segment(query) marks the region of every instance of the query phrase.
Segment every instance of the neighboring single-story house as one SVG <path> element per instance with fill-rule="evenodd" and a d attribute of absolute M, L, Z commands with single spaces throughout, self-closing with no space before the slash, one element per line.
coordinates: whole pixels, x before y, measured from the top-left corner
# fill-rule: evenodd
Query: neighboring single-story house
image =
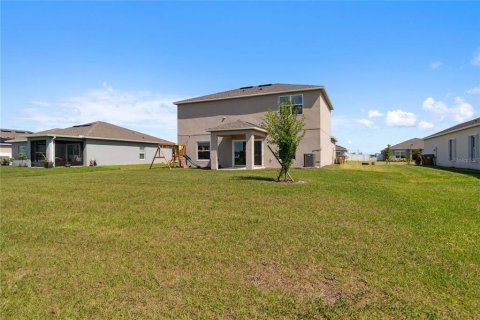
<path fill-rule="evenodd" d="M 348 150 L 346 148 L 339 145 L 336 145 L 335 147 L 336 157 L 346 157 L 348 152 Z"/>
<path fill-rule="evenodd" d="M 324 87 L 315 85 L 269 84 L 255 86 L 250 86 L 175 102 L 178 107 L 177 111 L 178 131 L 178 144 L 186 144 L 186 153 L 200 165 L 214 169 L 234 167 L 244 167 L 248 169 L 267 167 L 276 169 L 280 166 L 267 144 L 267 133 L 260 126 L 268 110 L 279 110 L 279 103 L 290 103 L 291 112 L 305 117 L 305 129 L 306 133 L 297 150 L 294 167 L 319 167 L 332 164 L 335 157 L 335 145 L 331 139 L 331 113 L 333 106 Z"/>
<path fill-rule="evenodd" d="M 425 142 L 424 155 L 430 154 L 434 155 L 435 164 L 439 166 L 476 169 L 480 170 L 480 118 L 476 118 L 441 131 L 424 138 Z"/>
<path fill-rule="evenodd" d="M 26 134 L 30 134 L 33 132 L 25 130 L 9 129 L 0 129 L 0 158 L 6 158 L 10 159 L 12 156 L 12 144 L 6 141 L 11 140 L 20 137 Z"/>
<path fill-rule="evenodd" d="M 32 166 L 43 166 L 44 156 L 50 161 L 54 161 L 54 166 L 63 166 L 67 164 L 74 166 L 85 166 L 95 161 L 97 165 L 112 165 L 145 164 L 150 163 L 157 149 L 158 143 L 175 144 L 159 138 L 101 121 L 97 121 L 61 129 L 54 129 L 28 134 L 23 137 L 8 141 L 13 145 L 13 156 L 16 160 L 19 154 L 24 150 Z M 171 157 L 171 148 L 164 148 L 163 152 L 167 158 Z"/>
<path fill-rule="evenodd" d="M 391 148 L 392 150 L 392 155 L 393 159 L 412 159 L 412 151 L 416 150 L 420 150 L 420 154 L 421 154 L 423 149 L 424 149 L 424 140 L 419 138 L 413 138 L 392 146 Z"/>

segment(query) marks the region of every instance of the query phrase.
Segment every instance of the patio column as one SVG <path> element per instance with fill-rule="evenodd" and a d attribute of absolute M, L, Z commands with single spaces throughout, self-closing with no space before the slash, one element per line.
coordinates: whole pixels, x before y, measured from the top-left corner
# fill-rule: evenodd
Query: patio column
<path fill-rule="evenodd" d="M 46 139 L 46 156 L 48 159 L 48 161 L 53 162 L 55 166 L 55 146 L 54 139 L 52 138 L 49 139 Z"/>
<path fill-rule="evenodd" d="M 211 134 L 210 141 L 210 164 L 211 170 L 218 170 L 218 144 L 218 139 L 217 134 L 212 132 Z"/>
<path fill-rule="evenodd" d="M 246 134 L 246 170 L 250 170 L 254 169 L 254 135 L 253 131 L 248 131 Z"/>

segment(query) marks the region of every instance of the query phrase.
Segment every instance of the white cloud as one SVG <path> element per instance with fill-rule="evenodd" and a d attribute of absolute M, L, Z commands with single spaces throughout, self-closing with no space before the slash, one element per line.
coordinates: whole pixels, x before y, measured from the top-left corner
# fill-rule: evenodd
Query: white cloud
<path fill-rule="evenodd" d="M 430 67 L 432 70 L 436 70 L 442 67 L 443 66 L 443 62 L 438 61 L 434 61 L 436 62 L 432 62 L 430 65 Z"/>
<path fill-rule="evenodd" d="M 374 128 L 378 128 L 374 123 L 374 122 L 368 119 L 360 119 L 356 121 L 358 122 L 356 123 L 358 123 L 366 127 L 374 129 Z"/>
<path fill-rule="evenodd" d="M 380 111 L 376 110 L 369 110 L 368 113 L 368 118 L 382 117 L 383 115 Z"/>
<path fill-rule="evenodd" d="M 465 90 L 467 91 L 464 92 L 471 95 L 480 94 L 480 85 L 475 87 Z"/>
<path fill-rule="evenodd" d="M 425 111 L 433 113 L 435 119 L 440 121 L 447 118 L 452 119 L 458 122 L 462 122 L 470 118 L 474 115 L 475 111 L 472 105 L 463 100 L 462 98 L 458 97 L 455 98 L 454 105 L 453 107 L 448 107 L 447 104 L 441 101 L 435 101 L 435 99 L 429 96 L 423 103 L 423 108 Z"/>
<path fill-rule="evenodd" d="M 418 128 L 421 130 L 426 130 L 430 129 L 434 127 L 434 124 L 426 121 L 420 121 L 418 124 Z"/>
<path fill-rule="evenodd" d="M 406 112 L 399 109 L 391 111 L 387 112 L 386 120 L 386 124 L 389 126 L 396 127 L 410 127 L 415 126 L 415 125 L 417 121 L 415 114 L 410 112 Z"/>
<path fill-rule="evenodd" d="M 351 145 L 353 143 L 352 140 L 348 140 L 348 144 Z"/>
<path fill-rule="evenodd" d="M 23 110 L 24 115 L 23 120 L 32 123 L 32 127 L 36 127 L 38 130 L 59 127 L 67 127 L 72 125 L 97 121 L 104 121 L 147 133 L 169 140 L 176 140 L 176 108 L 172 103 L 181 98 L 170 95 L 163 95 L 145 91 L 124 91 L 116 90 L 104 82 L 100 89 L 96 89 L 74 97 L 66 98 L 57 103 L 31 101 L 32 106 Z"/>
<path fill-rule="evenodd" d="M 379 127 L 372 121 L 368 119 L 356 119 L 344 117 L 332 117 L 332 127 L 334 131 L 337 130 L 363 130 L 365 127 L 373 129 L 378 129 Z"/>
<path fill-rule="evenodd" d="M 478 47 L 476 51 L 475 51 L 471 60 L 470 61 L 473 66 L 480 66 L 480 47 Z"/>

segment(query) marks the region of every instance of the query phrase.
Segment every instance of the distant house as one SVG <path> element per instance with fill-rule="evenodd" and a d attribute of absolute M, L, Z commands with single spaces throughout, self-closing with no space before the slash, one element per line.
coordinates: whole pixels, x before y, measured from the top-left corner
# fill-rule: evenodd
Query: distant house
<path fill-rule="evenodd" d="M 480 117 L 472 120 L 465 122 L 436 133 L 424 138 L 425 142 L 424 154 L 430 154 L 434 155 L 436 165 L 440 166 L 449 167 L 480 169 Z"/>
<path fill-rule="evenodd" d="M 347 154 L 348 150 L 344 147 L 337 145 L 335 147 L 336 157 L 340 157 L 347 156 Z"/>
<path fill-rule="evenodd" d="M 13 145 L 13 157 L 16 158 L 24 150 L 32 166 L 42 166 L 45 155 L 56 166 L 66 166 L 64 165 L 81 166 L 87 165 L 94 161 L 99 165 L 111 165 L 144 164 L 149 163 L 156 151 L 158 143 L 175 144 L 159 138 L 101 121 L 83 124 L 61 129 L 54 129 L 28 134 L 23 137 L 8 141 Z M 171 149 L 166 148 L 164 152 L 167 159 L 171 154 Z"/>
<path fill-rule="evenodd" d="M 11 158 L 12 156 L 12 144 L 6 141 L 11 140 L 24 135 L 26 134 L 30 134 L 33 132 L 25 130 L 9 129 L 0 129 L 0 158 Z"/>
<path fill-rule="evenodd" d="M 229 167 L 236 167 L 250 169 L 266 167 L 273 168 L 280 166 L 267 144 L 266 131 L 259 126 L 269 110 L 278 110 L 281 103 L 289 103 L 292 114 L 305 117 L 305 129 L 306 133 L 299 145 L 293 167 L 320 167 L 334 163 L 335 146 L 331 139 L 331 113 L 333 106 L 324 87 L 315 85 L 270 84 L 255 86 L 250 86 L 175 102 L 177 106 L 178 136 L 178 143 L 186 144 L 186 153 L 196 161 L 201 167 L 209 167 L 214 170 Z"/>
<path fill-rule="evenodd" d="M 395 159 L 412 159 L 412 151 L 416 150 L 420 150 L 420 154 L 424 147 L 424 140 L 419 138 L 412 138 L 414 139 L 407 140 L 398 144 L 394 145 L 391 147 L 392 151 L 392 157 Z"/>

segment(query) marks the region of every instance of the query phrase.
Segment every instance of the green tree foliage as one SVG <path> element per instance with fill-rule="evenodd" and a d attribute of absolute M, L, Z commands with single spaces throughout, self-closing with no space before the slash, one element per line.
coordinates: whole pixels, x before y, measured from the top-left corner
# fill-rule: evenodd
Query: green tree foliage
<path fill-rule="evenodd" d="M 384 152 L 384 158 L 386 159 L 384 159 L 387 163 L 391 161 L 392 155 L 392 151 L 391 146 L 389 143 L 386 148 L 385 147 L 383 154 Z"/>
<path fill-rule="evenodd" d="M 305 136 L 304 125 L 304 117 L 293 113 L 293 115 L 290 103 L 281 103 L 279 112 L 269 110 L 260 126 L 268 132 L 267 142 L 277 147 L 275 154 L 280 159 L 281 167 L 276 181 L 280 181 L 283 176 L 283 181 L 287 181 L 288 172 L 295 158 L 297 148 L 301 140 Z"/>

